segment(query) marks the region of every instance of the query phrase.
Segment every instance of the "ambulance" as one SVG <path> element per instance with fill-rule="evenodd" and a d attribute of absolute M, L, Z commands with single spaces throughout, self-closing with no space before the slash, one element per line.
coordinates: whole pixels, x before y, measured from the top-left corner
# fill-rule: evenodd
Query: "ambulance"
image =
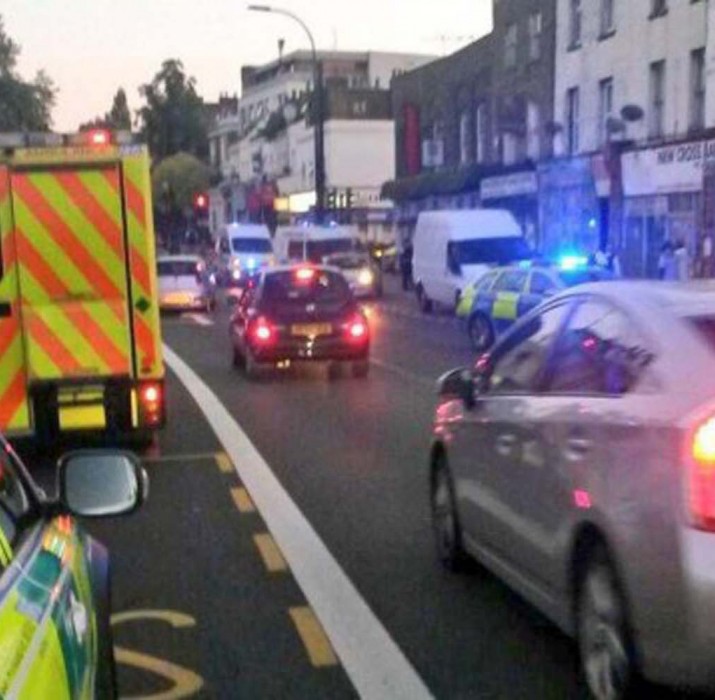
<path fill-rule="evenodd" d="M 165 422 L 164 377 L 157 292 L 156 260 L 148 151 L 128 133 L 96 130 L 74 135 L 40 134 L 0 134 L 0 432 L 10 436 L 34 436 L 39 440 L 51 440 L 63 432 L 88 430 L 148 436 Z"/>

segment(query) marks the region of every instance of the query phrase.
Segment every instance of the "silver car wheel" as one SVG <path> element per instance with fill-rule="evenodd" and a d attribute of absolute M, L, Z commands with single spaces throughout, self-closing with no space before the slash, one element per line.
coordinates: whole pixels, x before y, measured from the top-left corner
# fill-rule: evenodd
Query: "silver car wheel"
<path fill-rule="evenodd" d="M 448 467 L 440 465 L 435 468 L 431 494 L 432 523 L 438 556 L 441 562 L 448 570 L 460 570 L 465 558 L 461 542 L 459 521 L 455 505 Z"/>
<path fill-rule="evenodd" d="M 611 567 L 603 561 L 596 560 L 588 569 L 582 584 L 579 608 L 579 643 L 582 666 L 589 689 L 596 700 L 620 700 L 626 697 L 632 680 L 632 667 L 626 635 L 623 603 Z"/>

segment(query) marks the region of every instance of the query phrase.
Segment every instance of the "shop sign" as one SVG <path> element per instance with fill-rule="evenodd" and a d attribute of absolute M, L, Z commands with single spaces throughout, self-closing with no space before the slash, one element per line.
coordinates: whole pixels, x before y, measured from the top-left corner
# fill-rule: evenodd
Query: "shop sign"
<path fill-rule="evenodd" d="M 715 162 L 715 139 L 664 146 L 659 148 L 629 152 L 622 155 L 622 165 L 624 192 L 626 196 L 641 196 L 685 192 L 696 192 L 702 190 L 703 178 L 703 163 Z"/>
<path fill-rule="evenodd" d="M 537 191 L 537 179 L 535 171 L 526 171 L 507 175 L 485 178 L 481 181 L 480 190 L 481 199 L 484 200 L 506 198 L 518 196 L 535 194 Z"/>

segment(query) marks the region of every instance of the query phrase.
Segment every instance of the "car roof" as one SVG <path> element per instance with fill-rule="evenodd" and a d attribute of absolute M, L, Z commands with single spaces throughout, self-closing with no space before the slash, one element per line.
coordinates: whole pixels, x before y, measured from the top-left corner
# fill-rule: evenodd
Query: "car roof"
<path fill-rule="evenodd" d="M 201 257 L 197 255 L 178 254 L 176 255 L 161 255 L 157 257 L 157 262 L 188 262 L 197 263 L 202 261 Z"/>

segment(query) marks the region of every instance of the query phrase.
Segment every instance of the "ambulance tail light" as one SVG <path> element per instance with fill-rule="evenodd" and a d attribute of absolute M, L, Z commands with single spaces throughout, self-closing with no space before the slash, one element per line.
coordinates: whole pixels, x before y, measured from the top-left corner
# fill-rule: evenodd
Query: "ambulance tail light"
<path fill-rule="evenodd" d="M 686 466 L 686 503 L 690 524 L 697 529 L 706 531 L 715 532 L 715 417 L 710 417 L 698 425 L 686 438 L 685 462 Z"/>
<path fill-rule="evenodd" d="M 154 426 L 159 426 L 163 424 L 164 420 L 164 392 L 162 382 L 145 382 L 140 385 L 138 389 L 139 407 L 143 425 Z"/>

